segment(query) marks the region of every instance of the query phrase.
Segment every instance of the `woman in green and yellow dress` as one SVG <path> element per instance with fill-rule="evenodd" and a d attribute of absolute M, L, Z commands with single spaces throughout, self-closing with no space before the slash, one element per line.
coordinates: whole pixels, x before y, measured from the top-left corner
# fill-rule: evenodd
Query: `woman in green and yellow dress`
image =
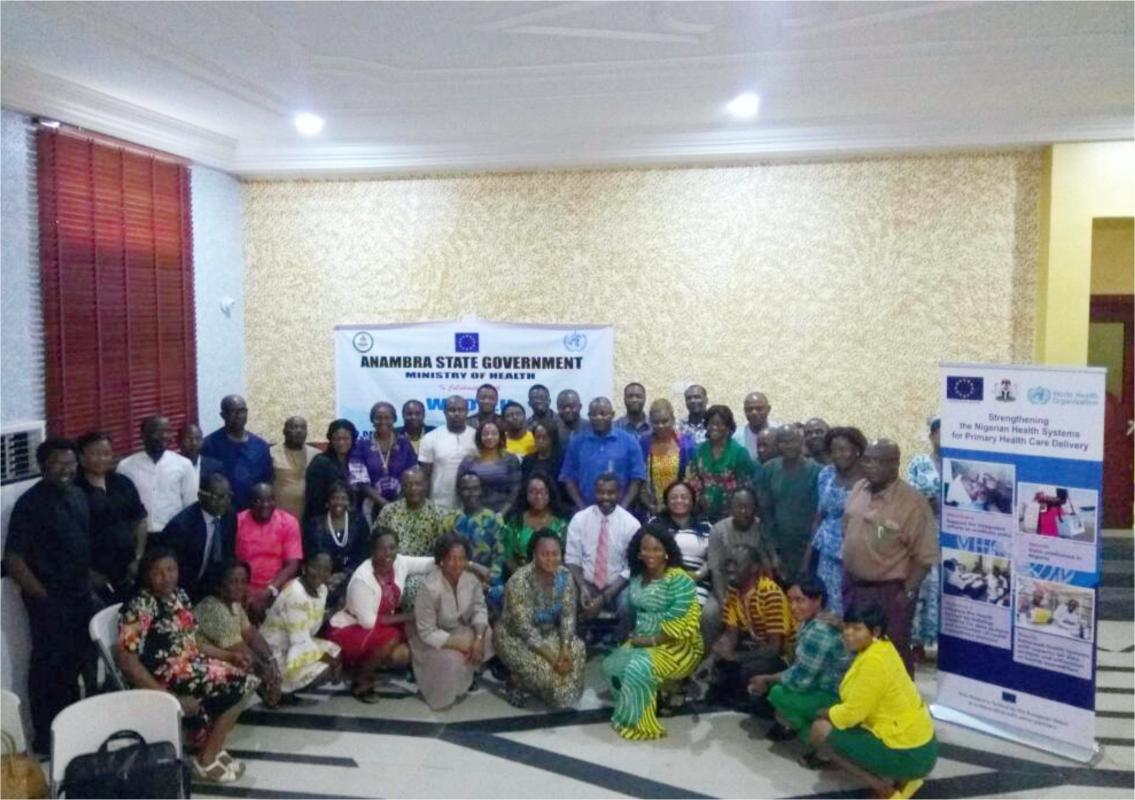
<path fill-rule="evenodd" d="M 667 735 L 656 714 L 659 690 L 663 682 L 682 679 L 690 675 L 700 662 L 704 652 L 695 582 L 683 568 L 681 552 L 673 538 L 663 527 L 651 523 L 636 533 L 628 546 L 628 561 L 632 574 L 629 589 L 629 601 L 635 613 L 635 630 L 626 642 L 603 660 L 603 671 L 617 695 L 611 724 L 623 738 L 638 740 L 656 739 Z"/>

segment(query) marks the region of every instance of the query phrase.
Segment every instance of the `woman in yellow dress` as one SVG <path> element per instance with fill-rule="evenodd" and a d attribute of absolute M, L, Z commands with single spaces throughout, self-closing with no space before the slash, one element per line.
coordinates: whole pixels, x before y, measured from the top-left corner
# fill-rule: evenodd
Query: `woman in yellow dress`
<path fill-rule="evenodd" d="M 690 675 L 700 662 L 705 650 L 700 629 L 700 606 L 697 600 L 696 584 L 683 567 L 682 555 L 674 539 L 663 526 L 652 523 L 636 533 L 628 546 L 628 561 L 632 575 L 629 587 L 629 601 L 635 613 L 635 629 L 627 641 L 603 660 L 603 671 L 617 694 L 612 725 L 622 737 L 635 740 L 657 739 L 667 734 L 657 717 L 658 693 L 663 682 L 682 679 Z"/>

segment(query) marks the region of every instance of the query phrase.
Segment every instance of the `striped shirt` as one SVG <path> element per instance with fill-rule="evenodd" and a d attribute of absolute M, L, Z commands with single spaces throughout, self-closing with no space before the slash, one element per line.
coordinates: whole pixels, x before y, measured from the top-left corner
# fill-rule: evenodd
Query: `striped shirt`
<path fill-rule="evenodd" d="M 782 636 L 782 653 L 787 659 L 793 652 L 793 623 L 785 593 L 771 577 L 762 576 L 739 591 L 736 587 L 730 586 L 723 612 L 723 621 L 726 626 L 746 631 L 756 642 L 765 642 L 771 636 Z"/>

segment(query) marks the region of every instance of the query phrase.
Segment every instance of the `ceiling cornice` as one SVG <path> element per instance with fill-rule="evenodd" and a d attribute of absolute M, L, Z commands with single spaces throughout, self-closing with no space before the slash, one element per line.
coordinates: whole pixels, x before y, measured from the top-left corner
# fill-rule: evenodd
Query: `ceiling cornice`
<path fill-rule="evenodd" d="M 661 141 L 623 142 L 602 148 L 591 141 L 585 153 L 576 141 L 545 141 L 538 144 L 526 143 L 514 149 L 483 147 L 383 147 L 373 145 L 329 148 L 321 152 L 290 152 L 285 149 L 238 152 L 233 171 L 249 179 L 325 178 L 458 172 L 526 171 L 714 164 L 832 158 L 1039 147 L 1059 141 L 1104 141 L 1131 138 L 1124 125 L 1101 121 L 1070 126 L 1055 126 L 1028 135 L 1008 130 L 991 135 L 989 129 L 944 133 L 930 126 L 899 131 L 892 127 L 851 131 L 845 128 L 806 129 L 787 137 L 783 131 L 762 136 L 729 136 L 693 135 Z"/>
<path fill-rule="evenodd" d="M 236 141 L 231 138 L 117 98 L 71 81 L 20 65 L 4 62 L 0 70 L 0 101 L 4 107 L 34 116 L 46 117 L 180 156 L 210 167 L 232 172 Z"/>
<path fill-rule="evenodd" d="M 602 168 L 757 161 L 1036 146 L 1062 141 L 1092 141 L 1130 139 L 1130 121 L 1122 117 L 1032 122 L 1026 129 L 1007 124 L 992 128 L 988 122 L 965 129 L 939 125 L 932 119 L 903 125 L 866 123 L 793 128 L 770 125 L 743 131 L 695 130 L 681 134 L 656 135 L 645 132 L 602 143 L 589 138 L 585 143 L 568 132 L 553 138 L 534 139 L 523 137 L 426 145 L 390 145 L 368 141 L 282 145 L 271 142 L 240 144 L 228 137 L 61 78 L 20 65 L 4 63 L 1 88 L 4 107 L 32 115 L 44 116 L 167 152 L 245 178 L 312 178 L 446 172 Z"/>

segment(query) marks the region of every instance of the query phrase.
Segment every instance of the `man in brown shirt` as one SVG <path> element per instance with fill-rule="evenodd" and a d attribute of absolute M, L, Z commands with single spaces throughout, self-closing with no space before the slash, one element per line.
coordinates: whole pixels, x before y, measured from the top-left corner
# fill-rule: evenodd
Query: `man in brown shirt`
<path fill-rule="evenodd" d="M 273 466 L 273 487 L 275 491 L 277 508 L 288 512 L 302 522 L 304 509 L 305 485 L 306 470 L 312 459 L 321 452 L 316 448 L 305 443 L 309 428 L 307 422 L 302 416 L 293 416 L 286 419 L 283 430 L 284 442 L 271 446 L 270 450 Z"/>
<path fill-rule="evenodd" d="M 856 602 L 875 601 L 885 610 L 887 622 L 887 634 L 903 659 L 909 673 L 913 676 L 913 662 L 910 650 L 910 632 L 919 586 L 930 568 L 938 559 L 939 551 L 936 521 L 928 503 L 918 491 L 898 477 L 900 449 L 893 441 L 882 439 L 870 443 L 860 460 L 866 477 L 855 485 L 849 495 L 844 515 L 843 561 L 844 565 L 844 605 L 848 608 Z"/>

